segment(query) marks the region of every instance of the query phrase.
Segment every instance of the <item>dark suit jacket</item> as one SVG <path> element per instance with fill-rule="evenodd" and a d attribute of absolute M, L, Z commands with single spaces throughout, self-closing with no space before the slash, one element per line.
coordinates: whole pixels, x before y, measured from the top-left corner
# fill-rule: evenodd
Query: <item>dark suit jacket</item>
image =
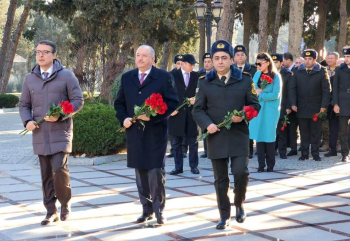
<path fill-rule="evenodd" d="M 138 77 L 138 69 L 131 70 L 122 75 L 121 81 L 121 85 L 114 103 L 117 117 L 122 126 L 125 118 L 134 116 L 134 105 L 141 106 L 152 93 L 160 93 L 169 109 L 162 115 L 151 117 L 150 121 L 146 122 L 144 131 L 142 126 L 138 121 L 126 130 L 127 150 L 127 165 L 132 168 L 145 169 L 161 168 L 165 165 L 164 161 L 167 144 L 167 118 L 176 108 L 178 104 L 178 99 L 173 79 L 171 75 L 165 71 L 152 67 L 151 71 L 141 86 Z"/>
<path fill-rule="evenodd" d="M 340 108 L 340 112 L 337 116 L 350 116 L 350 70 L 347 65 L 344 63 L 335 69 L 335 73 L 333 83 L 334 88 L 333 89 L 333 98 L 332 103 L 333 105 L 338 104 Z"/>
<path fill-rule="evenodd" d="M 197 126 L 192 116 L 192 112 L 193 106 L 188 107 L 187 105 L 180 109 L 178 114 L 174 116 L 169 116 L 169 135 L 173 136 L 190 137 L 195 137 L 198 135 Z M 185 85 L 184 80 L 181 69 L 172 72 L 174 79 L 179 99 L 179 106 L 183 101 L 186 97 L 191 98 L 196 95 L 196 90 L 199 77 L 199 73 L 191 71 L 189 83 L 186 89 Z"/>

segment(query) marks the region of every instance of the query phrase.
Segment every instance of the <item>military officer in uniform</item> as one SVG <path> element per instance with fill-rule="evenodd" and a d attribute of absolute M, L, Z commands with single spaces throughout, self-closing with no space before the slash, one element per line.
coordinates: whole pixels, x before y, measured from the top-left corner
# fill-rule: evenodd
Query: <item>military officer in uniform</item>
<path fill-rule="evenodd" d="M 183 172 L 183 157 L 182 146 L 183 140 L 185 137 L 189 148 L 189 162 L 192 174 L 199 174 L 198 165 L 198 142 L 195 140 L 198 135 L 197 126 L 192 116 L 192 106 L 189 107 L 186 105 L 179 110 L 173 112 L 169 118 L 169 134 L 173 137 L 173 141 L 175 168 L 170 173 L 170 175 L 176 175 Z M 198 73 L 193 71 L 196 61 L 193 55 L 189 54 L 185 54 L 182 59 L 181 68 L 173 73 L 175 84 L 177 90 L 180 103 L 186 98 L 190 98 L 191 105 L 193 105 L 197 87 L 199 77 Z"/>
<path fill-rule="evenodd" d="M 239 69 L 243 72 L 249 73 L 252 78 L 257 71 L 257 70 L 256 66 L 251 64 L 247 61 L 247 54 L 246 47 L 242 45 L 236 45 L 234 49 L 234 65 L 239 68 Z M 249 145 L 249 157 L 250 159 L 253 158 L 253 140 L 250 140 Z"/>
<path fill-rule="evenodd" d="M 303 52 L 303 56 L 306 61 L 293 71 L 295 76 L 291 81 L 290 96 L 290 101 L 292 109 L 296 112 L 299 122 L 301 138 L 301 148 L 302 156 L 298 159 L 302 161 L 309 159 L 309 147 L 311 143 L 311 153 L 315 161 L 321 161 L 319 154 L 319 149 L 321 137 L 321 121 L 319 117 L 317 121 L 313 121 L 313 116 L 318 113 L 326 111 L 330 101 L 330 81 L 326 69 L 318 63 L 316 62 L 317 56 L 317 52 L 311 48 Z"/>
<path fill-rule="evenodd" d="M 249 132 L 248 127 L 241 117 L 234 116 L 232 119 L 233 122 L 230 131 L 225 128 L 220 129 L 216 126 L 222 122 L 225 115 L 234 110 L 241 110 L 246 106 L 252 106 L 259 112 L 260 106 L 251 76 L 240 71 L 236 66 L 232 65 L 233 61 L 233 48 L 226 40 L 218 40 L 212 46 L 211 54 L 215 68 L 207 74 L 205 80 L 199 82 L 199 89 L 193 110 L 193 118 L 202 129 L 206 129 L 210 134 L 207 138 L 208 144 L 208 158 L 211 158 L 214 175 L 214 184 L 216 191 L 217 201 L 220 214 L 220 220 L 216 227 L 218 229 L 224 229 L 230 225 L 231 215 L 231 207 L 229 193 L 230 181 L 228 167 L 229 159 L 231 159 L 231 170 L 234 176 L 234 192 L 235 194 L 234 203 L 236 207 L 236 220 L 240 223 L 244 222 L 246 217 L 243 206 L 249 179 L 248 161 L 249 144 Z"/>
<path fill-rule="evenodd" d="M 350 114 L 350 46 L 344 47 L 342 52 L 344 56 L 345 62 L 335 69 L 334 81 L 333 83 L 334 87 L 333 92 L 333 98 L 332 103 L 334 106 L 334 111 L 339 117 L 339 130 L 340 140 L 342 159 L 343 162 L 347 162 L 349 158 L 348 157 L 349 153 L 348 138 L 349 138 L 348 133 Z"/>
<path fill-rule="evenodd" d="M 199 77 L 199 81 L 204 80 L 207 73 L 211 71 L 213 67 L 213 61 L 212 61 L 210 53 L 208 52 L 209 53 L 205 53 L 202 58 L 204 66 L 203 68 L 198 71 Z M 199 157 L 203 158 L 207 158 L 207 142 L 205 138 L 203 141 L 204 151 L 204 153 Z M 202 130 L 202 132 L 204 131 L 206 130 Z"/>
<path fill-rule="evenodd" d="M 283 61 L 283 54 L 273 53 L 271 56 L 278 71 L 279 71 L 282 78 L 282 93 L 281 108 L 279 121 L 277 127 L 277 138 L 276 143 L 278 143 L 278 151 L 281 159 L 287 159 L 287 139 L 288 137 L 287 132 L 288 130 L 282 125 L 284 118 L 285 115 L 289 114 L 291 112 L 290 108 L 288 104 L 288 86 L 290 82 L 290 80 L 293 76 L 293 72 L 289 70 L 285 67 L 282 65 Z M 287 109 L 288 111 L 289 113 L 287 113 Z"/>

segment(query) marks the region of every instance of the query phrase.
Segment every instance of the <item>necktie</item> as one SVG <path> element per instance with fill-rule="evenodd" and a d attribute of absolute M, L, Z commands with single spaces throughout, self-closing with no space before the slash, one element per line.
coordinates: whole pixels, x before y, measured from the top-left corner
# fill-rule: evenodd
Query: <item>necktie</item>
<path fill-rule="evenodd" d="M 190 73 L 185 73 L 186 76 L 185 81 L 185 86 L 187 87 L 189 83 L 189 77 Z"/>
<path fill-rule="evenodd" d="M 49 74 L 50 73 L 46 72 L 41 73 L 44 75 L 44 80 L 47 80 Z"/>
<path fill-rule="evenodd" d="M 221 78 L 221 82 L 225 84 L 226 76 L 222 76 Z"/>
<path fill-rule="evenodd" d="M 242 67 L 239 67 L 240 70 L 242 70 Z"/>
<path fill-rule="evenodd" d="M 140 85 L 141 84 L 142 85 L 144 81 L 146 74 L 147 73 L 141 73 Z"/>
<path fill-rule="evenodd" d="M 306 70 L 308 75 L 309 73 L 310 75 L 311 70 Z"/>

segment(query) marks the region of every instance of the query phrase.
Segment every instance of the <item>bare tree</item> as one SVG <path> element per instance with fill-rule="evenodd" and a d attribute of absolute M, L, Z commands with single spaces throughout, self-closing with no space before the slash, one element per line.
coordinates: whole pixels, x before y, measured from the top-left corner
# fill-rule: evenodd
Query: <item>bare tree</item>
<path fill-rule="evenodd" d="M 27 18 L 29 14 L 29 11 L 33 2 L 33 0 L 27 0 L 26 4 L 24 8 L 18 24 L 16 29 L 12 37 L 11 44 L 9 47 L 8 53 L 3 67 L 2 75 L 0 78 L 0 88 L 1 94 L 5 94 L 6 93 L 6 89 L 9 79 L 13 63 L 19 40 L 22 34 Z"/>
<path fill-rule="evenodd" d="M 160 65 L 160 68 L 164 70 L 167 70 L 169 59 L 171 51 L 171 42 L 170 40 L 166 42 L 164 42 L 163 47 L 162 57 Z"/>
<path fill-rule="evenodd" d="M 339 8 L 340 16 L 340 20 L 339 33 L 338 48 L 338 52 L 340 53 L 342 52 L 342 48 L 346 45 L 347 29 L 347 21 L 348 23 L 347 10 L 346 6 L 347 4 L 347 0 L 340 0 L 340 10 Z"/>
<path fill-rule="evenodd" d="M 217 40 L 221 39 L 226 40 L 231 43 L 232 41 L 233 30 L 234 26 L 235 14 L 236 0 L 225 0 L 223 1 L 224 7 L 224 11 L 221 19 L 218 25 L 218 28 L 216 36 L 216 40 Z"/>
<path fill-rule="evenodd" d="M 268 17 L 267 19 L 268 9 L 268 0 L 260 0 L 259 15 L 259 25 L 258 44 L 259 42 L 258 51 L 260 52 L 267 51 L 267 37 L 268 39 L 267 30 L 267 25 Z"/>
<path fill-rule="evenodd" d="M 2 42 L 0 53 L 0 79 L 1 77 L 3 72 L 3 68 L 5 64 L 7 55 L 8 53 L 8 49 L 10 45 L 11 35 L 11 30 L 13 25 L 14 19 L 15 14 L 18 3 L 18 0 L 11 0 L 10 3 L 7 14 L 7 18 L 6 23 L 4 29 L 3 37 Z M 1 83 L 0 81 L 0 85 L 1 87 Z"/>
<path fill-rule="evenodd" d="M 318 0 L 318 7 L 317 11 L 319 19 L 318 17 L 318 19 L 316 35 L 316 41 L 315 46 L 316 50 L 318 53 L 318 61 L 322 60 L 322 55 L 323 55 L 326 30 L 326 22 L 327 4 L 326 0 Z"/>
<path fill-rule="evenodd" d="M 289 24 L 289 33 L 288 50 L 293 56 L 295 58 L 300 57 L 301 51 L 301 46 L 303 27 L 303 20 L 304 6 L 305 0 L 292 0 L 294 1 L 290 1 Z"/>
<path fill-rule="evenodd" d="M 279 33 L 281 18 L 281 12 L 283 4 L 283 0 L 278 0 L 278 2 L 276 8 L 276 13 L 274 27 L 272 39 L 271 50 L 272 53 L 276 53 L 277 51 L 277 42 Z"/>

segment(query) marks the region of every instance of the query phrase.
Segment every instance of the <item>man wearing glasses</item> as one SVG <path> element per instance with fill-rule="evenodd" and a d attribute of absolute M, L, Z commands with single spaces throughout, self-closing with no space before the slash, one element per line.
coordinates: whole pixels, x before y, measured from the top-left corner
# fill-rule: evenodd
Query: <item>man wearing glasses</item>
<path fill-rule="evenodd" d="M 70 212 L 70 202 L 71 196 L 70 175 L 67 167 L 69 154 L 72 150 L 73 125 L 72 116 L 80 110 L 83 106 L 83 96 L 77 79 L 71 71 L 64 69 L 60 62 L 56 58 L 56 44 L 48 40 L 44 40 L 39 42 L 36 48 L 36 57 L 37 65 L 33 68 L 32 72 L 26 75 L 19 104 L 19 110 L 22 121 L 26 129 L 33 132 L 33 144 L 34 154 L 38 155 L 40 164 L 44 205 L 47 210 L 47 215 L 41 223 L 43 225 L 58 221 L 57 209 L 56 204 L 57 198 L 61 205 L 60 220 L 65 221 L 69 218 Z M 52 104 L 58 104 L 64 101 L 68 101 L 73 105 L 74 112 L 68 115 L 59 117 L 55 116 L 50 117 L 46 114 Z M 39 125 L 35 125 L 35 122 L 43 118 L 46 120 Z"/>

